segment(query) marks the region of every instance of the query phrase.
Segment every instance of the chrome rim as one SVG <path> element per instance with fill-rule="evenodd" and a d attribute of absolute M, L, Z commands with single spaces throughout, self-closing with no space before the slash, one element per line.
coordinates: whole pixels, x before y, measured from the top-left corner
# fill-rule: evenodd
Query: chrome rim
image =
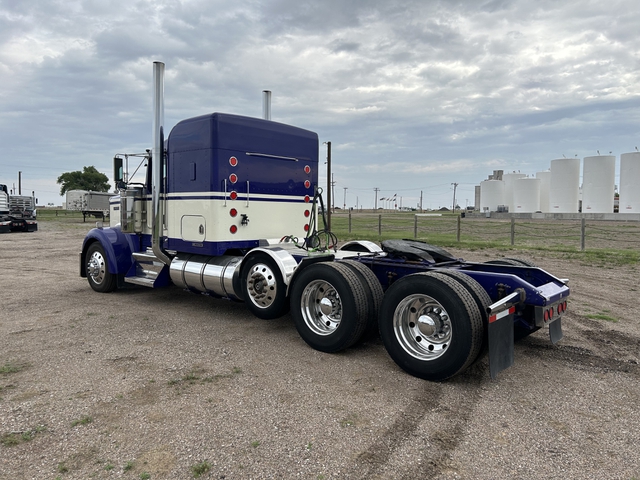
<path fill-rule="evenodd" d="M 247 278 L 247 289 L 251 300 L 253 304 L 260 308 L 268 308 L 274 303 L 277 293 L 277 285 L 276 276 L 269 266 L 260 263 L 253 266 Z"/>
<path fill-rule="evenodd" d="M 98 251 L 94 251 L 91 255 L 88 261 L 87 266 L 87 274 L 92 280 L 95 284 L 100 285 L 104 281 L 106 274 L 106 265 L 105 260 L 102 254 Z"/>
<path fill-rule="evenodd" d="M 422 294 L 414 294 L 408 296 L 399 303 L 394 313 L 393 322 L 394 333 L 401 347 L 410 355 L 420 360 L 428 361 L 437 359 L 445 353 L 450 344 L 452 336 L 452 325 L 449 315 L 441 304 L 432 297 Z"/>
<path fill-rule="evenodd" d="M 312 332 L 318 335 L 325 336 L 332 334 L 339 326 L 342 316 L 342 305 L 340 297 L 335 288 L 329 283 L 323 280 L 314 280 L 306 286 L 302 294 L 301 305 L 302 315 L 305 323 Z"/>

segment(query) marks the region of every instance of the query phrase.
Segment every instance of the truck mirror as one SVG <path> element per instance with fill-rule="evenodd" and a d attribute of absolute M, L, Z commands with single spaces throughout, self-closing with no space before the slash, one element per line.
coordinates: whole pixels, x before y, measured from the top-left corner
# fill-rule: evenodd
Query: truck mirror
<path fill-rule="evenodd" d="M 114 179 L 116 183 L 122 182 L 123 180 L 123 159 L 118 157 L 114 157 Z"/>

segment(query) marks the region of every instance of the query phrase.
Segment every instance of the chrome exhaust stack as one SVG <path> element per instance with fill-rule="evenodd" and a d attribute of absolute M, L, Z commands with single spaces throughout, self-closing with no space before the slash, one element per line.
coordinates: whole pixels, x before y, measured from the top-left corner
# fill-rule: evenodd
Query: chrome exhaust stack
<path fill-rule="evenodd" d="M 152 158 L 152 251 L 158 259 L 167 265 L 171 265 L 171 260 L 162 248 L 161 243 L 163 235 L 164 213 L 164 204 L 161 200 L 161 193 L 163 193 L 163 178 L 162 173 L 164 169 L 164 133 L 163 129 L 164 119 L 164 74 L 165 64 L 162 62 L 153 62 L 153 122 L 152 133 L 153 137 Z"/>
<path fill-rule="evenodd" d="M 269 90 L 263 90 L 263 119 L 267 120 L 271 120 L 271 93 L 273 93 Z"/>

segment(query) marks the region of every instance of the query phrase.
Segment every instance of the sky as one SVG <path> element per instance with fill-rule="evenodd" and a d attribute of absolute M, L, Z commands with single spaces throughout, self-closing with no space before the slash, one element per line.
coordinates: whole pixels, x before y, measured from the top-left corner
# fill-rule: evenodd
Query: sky
<path fill-rule="evenodd" d="M 398 206 L 417 207 L 422 191 L 424 209 L 452 206 L 455 183 L 457 204 L 463 207 L 474 204 L 474 186 L 498 169 L 531 175 L 549 168 L 551 159 L 612 153 L 617 157 L 640 146 L 640 7 L 638 0 L 615 1 L 541 0 L 486 1 L 364 0 L 0 0 L 0 182 L 16 188 L 21 170 L 23 193 L 35 191 L 40 205 L 63 203 L 56 180 L 60 174 L 92 165 L 111 178 L 113 154 L 142 152 L 152 144 L 152 61 L 165 62 L 165 130 L 185 118 L 216 112 L 262 117 L 262 90 L 272 90 L 272 120 L 318 132 L 321 162 L 326 159 L 326 141 L 331 141 L 335 206 L 373 208 L 375 199 L 396 197 Z M 326 167 L 321 164 L 320 185 L 326 185 Z"/>

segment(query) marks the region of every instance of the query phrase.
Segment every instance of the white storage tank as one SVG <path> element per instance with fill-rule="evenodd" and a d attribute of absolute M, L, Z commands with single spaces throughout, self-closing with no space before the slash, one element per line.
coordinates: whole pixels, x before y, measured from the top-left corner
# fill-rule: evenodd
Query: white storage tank
<path fill-rule="evenodd" d="M 550 201 L 549 197 L 551 176 L 551 172 L 547 170 L 547 171 L 536 172 L 536 178 L 540 179 L 540 206 L 539 210 L 544 213 L 550 212 Z"/>
<path fill-rule="evenodd" d="M 580 159 L 576 158 L 564 158 L 562 159 L 556 159 L 551 161 L 550 172 L 551 174 L 549 200 L 551 213 L 578 213 L 579 197 Z"/>
<path fill-rule="evenodd" d="M 582 209 L 582 213 L 613 213 L 614 209 L 615 181 L 615 156 L 609 155 L 600 155 L 596 156 L 585 157 L 583 163 Z"/>
<path fill-rule="evenodd" d="M 502 178 L 505 184 L 505 196 L 504 200 L 505 204 L 509 207 L 509 212 L 513 212 L 515 210 L 514 195 L 514 189 L 515 181 L 522 178 L 526 178 L 526 174 L 512 172 L 514 173 L 509 173 L 503 174 Z"/>
<path fill-rule="evenodd" d="M 540 202 L 541 180 L 537 178 L 521 178 L 516 180 L 513 185 L 514 211 L 516 213 L 534 213 L 540 211 Z"/>
<path fill-rule="evenodd" d="M 505 188 L 505 183 L 501 180 L 483 180 L 480 185 L 480 211 L 497 211 L 499 205 L 505 205 L 505 200 L 504 196 Z"/>
<path fill-rule="evenodd" d="M 619 203 L 619 213 L 640 213 L 640 152 L 625 153 L 621 155 L 620 166 L 620 180 Z"/>

